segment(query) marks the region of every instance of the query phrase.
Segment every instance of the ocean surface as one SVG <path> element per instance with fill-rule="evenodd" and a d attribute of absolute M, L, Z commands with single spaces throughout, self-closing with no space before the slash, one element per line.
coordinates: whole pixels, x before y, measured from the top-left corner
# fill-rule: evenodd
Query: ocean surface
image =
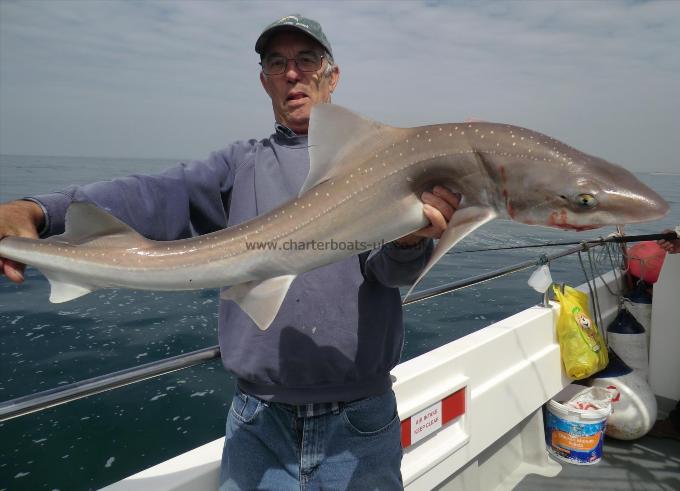
<path fill-rule="evenodd" d="M 12 420 L 0 424 L 0 490 L 93 490 L 222 436 L 233 385 L 233 379 L 215 361 Z M 216 290 L 170 293 L 114 290 L 100 291 L 64 304 L 50 304 L 48 283 L 37 270 L 28 269 L 26 282 L 19 286 L 0 278 L 0 397 L 2 401 L 217 344 L 216 327 Z M 406 338 L 403 361 L 484 327 L 511 314 L 538 303 L 539 296 L 525 284 L 531 271 L 525 271 L 406 307 Z M 577 234 L 495 220 L 469 236 L 438 264 L 419 288 L 428 288 L 555 252 L 561 248 L 520 249 L 508 251 L 460 253 L 464 250 L 592 238 L 612 232 L 609 228 Z M 152 173 L 174 165 L 177 161 L 157 160 L 16 156 L 0 155 L 0 201 L 58 190 L 74 183 L 85 183 L 133 173 Z M 654 233 L 680 224 L 680 169 L 677 174 L 639 173 L 639 177 L 671 203 L 671 213 L 659 222 L 626 227 L 627 234 Z M 551 263 L 554 281 L 581 284 L 585 277 L 574 255 Z"/>

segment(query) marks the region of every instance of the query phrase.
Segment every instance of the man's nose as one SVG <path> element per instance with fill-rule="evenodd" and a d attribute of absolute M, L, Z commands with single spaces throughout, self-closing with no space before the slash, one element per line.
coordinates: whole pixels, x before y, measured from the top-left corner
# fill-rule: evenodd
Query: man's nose
<path fill-rule="evenodd" d="M 295 59 L 288 59 L 287 61 L 285 73 L 288 80 L 299 80 L 301 76 L 301 72 L 297 64 Z"/>

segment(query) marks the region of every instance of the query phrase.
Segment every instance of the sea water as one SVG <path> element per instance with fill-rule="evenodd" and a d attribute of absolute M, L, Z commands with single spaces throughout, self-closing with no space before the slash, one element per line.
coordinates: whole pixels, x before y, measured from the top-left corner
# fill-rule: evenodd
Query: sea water
<path fill-rule="evenodd" d="M 0 489 L 47 489 L 76 490 L 95 489 L 222 436 L 234 381 L 222 368 L 219 361 L 214 361 L 5 422 L 0 425 Z M 23 286 L 0 279 L 0 402 L 6 400 L 217 344 L 217 290 L 173 293 L 120 290 L 99 291 L 64 304 L 49 304 L 49 286 L 41 274 L 29 268 Z M 540 296 L 526 285 L 529 270 L 405 307 L 406 338 L 402 360 L 409 359 L 538 303 Z M 459 253 L 464 250 L 585 239 L 611 233 L 611 228 L 577 234 L 495 220 L 466 238 L 434 268 L 419 288 L 436 286 L 555 252 L 560 248 L 521 249 L 491 252 Z M 63 189 L 70 185 L 137 173 L 154 173 L 173 165 L 177 161 L 123 159 L 10 156 L 0 156 L 0 201 Z M 680 174 L 647 174 L 637 175 L 671 203 L 671 213 L 661 221 L 627 227 L 628 234 L 657 232 L 680 224 Z M 551 263 L 554 281 L 578 284 L 585 280 L 575 255 Z"/>

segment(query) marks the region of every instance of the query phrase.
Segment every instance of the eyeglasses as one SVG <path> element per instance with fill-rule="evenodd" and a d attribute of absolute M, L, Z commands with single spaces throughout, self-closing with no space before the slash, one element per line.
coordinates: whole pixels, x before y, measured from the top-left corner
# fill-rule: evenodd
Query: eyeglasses
<path fill-rule="evenodd" d="M 293 58 L 286 58 L 285 56 L 277 54 L 268 55 L 259 63 L 264 73 L 268 75 L 279 75 L 284 73 L 290 60 L 294 61 L 298 69 L 304 72 L 314 72 L 320 69 L 325 55 L 312 51 L 304 51 L 299 53 Z"/>

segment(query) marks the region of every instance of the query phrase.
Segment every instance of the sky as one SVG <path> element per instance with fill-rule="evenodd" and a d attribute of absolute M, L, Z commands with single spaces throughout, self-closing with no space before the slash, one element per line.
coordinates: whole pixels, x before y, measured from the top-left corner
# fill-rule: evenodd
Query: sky
<path fill-rule="evenodd" d="M 332 101 L 389 125 L 404 126 L 465 121 L 469 118 L 516 124 L 546 133 L 576 147 L 636 171 L 680 172 L 678 141 L 680 133 L 680 1 L 504 1 L 500 2 L 384 1 L 345 2 L 174 0 L 150 1 L 105 0 L 0 0 L 0 154 L 200 159 L 238 139 L 267 137 L 274 128 L 270 102 L 260 84 L 254 42 L 265 25 L 286 14 L 299 13 L 319 20 L 331 42 L 342 76 Z"/>

